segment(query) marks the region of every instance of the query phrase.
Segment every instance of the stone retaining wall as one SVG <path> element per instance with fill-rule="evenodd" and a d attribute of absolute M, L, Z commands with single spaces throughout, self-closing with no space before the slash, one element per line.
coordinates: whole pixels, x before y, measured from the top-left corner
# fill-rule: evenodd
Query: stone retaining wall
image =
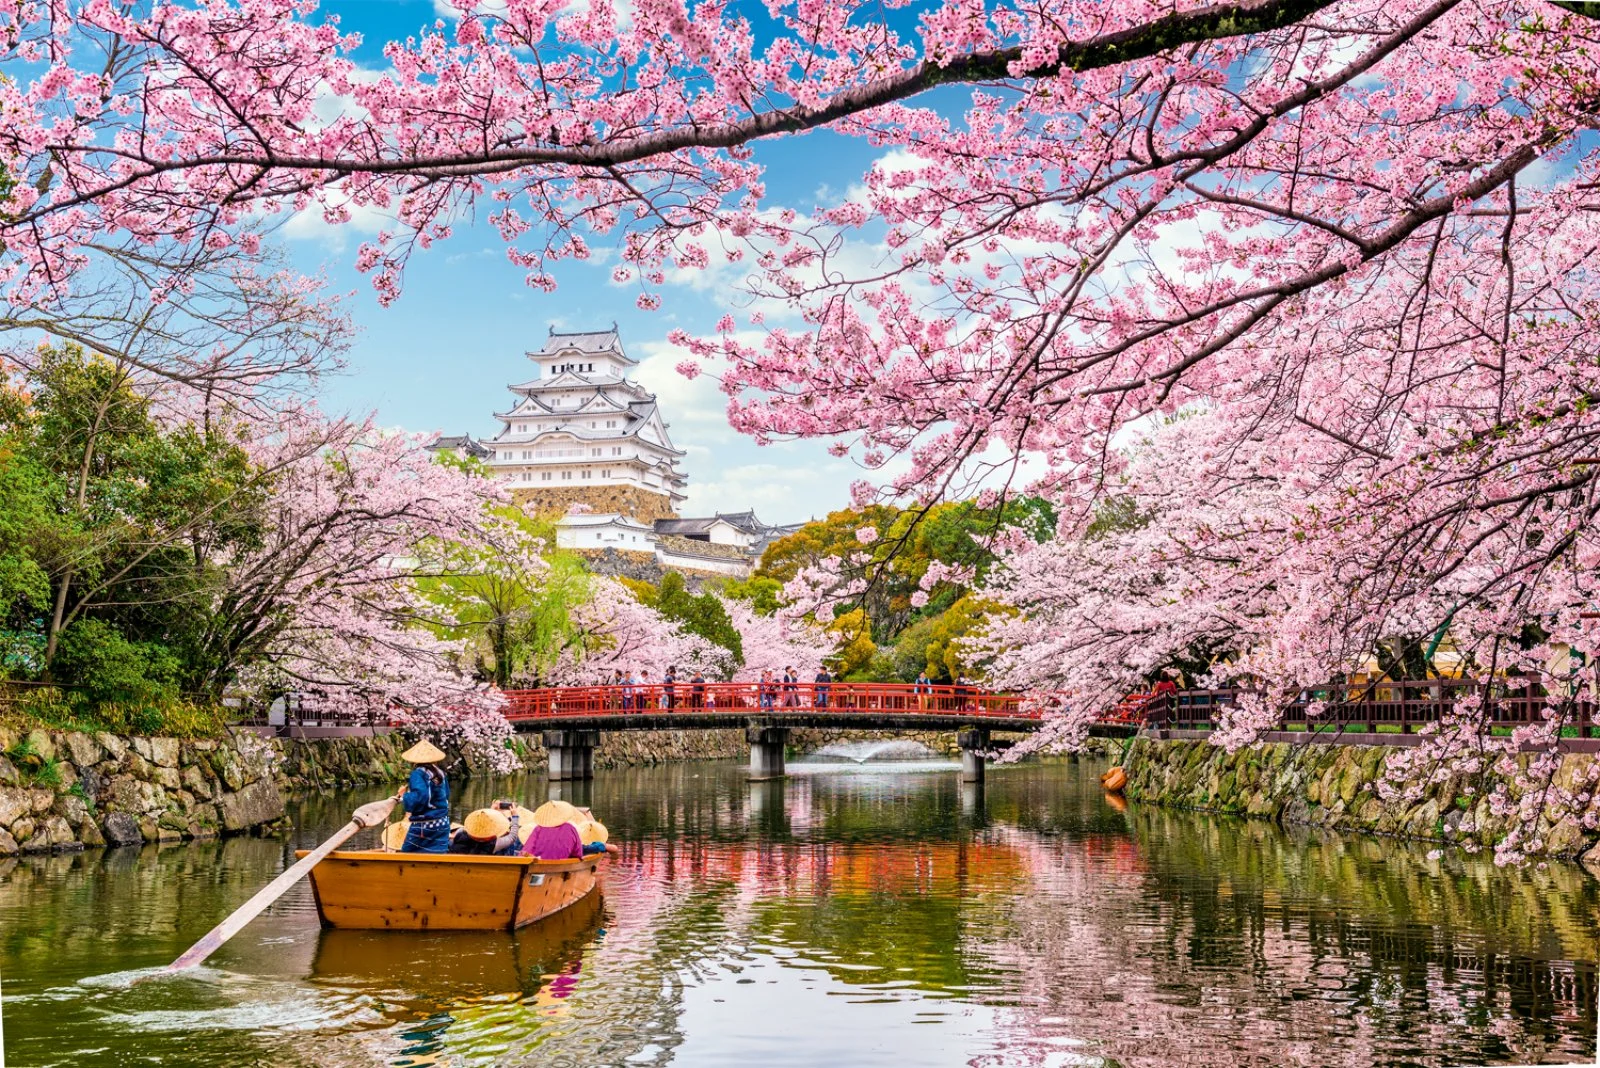
<path fill-rule="evenodd" d="M 285 804 L 275 775 L 281 755 L 272 743 L 245 734 L 233 742 L 73 733 L 0 729 L 0 849 L 0 855 L 212 837 L 262 828 L 282 819 Z"/>
<path fill-rule="evenodd" d="M 1127 798 L 1156 804 L 1271 819 L 1279 822 L 1441 842 L 1470 842 L 1489 847 L 1505 833 L 1505 822 L 1491 814 L 1485 795 L 1498 786 L 1499 778 L 1473 785 L 1453 778 L 1431 785 L 1421 800 L 1409 803 L 1381 799 L 1374 790 L 1391 749 L 1381 746 L 1270 742 L 1231 752 L 1206 741 L 1139 739 L 1133 743 L 1125 764 Z M 1570 818 L 1553 825 L 1546 819 L 1538 830 L 1550 856 L 1577 857 L 1595 845 L 1595 835 L 1584 831 L 1578 821 Z M 1564 785 L 1576 784 L 1597 758 L 1593 753 L 1566 754 L 1557 778 Z M 1600 811 L 1599 792 L 1591 804 Z"/>
<path fill-rule="evenodd" d="M 377 784 L 398 785 L 410 770 L 400 755 L 412 740 L 402 734 L 311 740 L 267 739 L 242 730 L 231 740 L 181 740 L 0 729 L 0 856 L 214 837 L 272 829 L 283 817 L 285 794 Z M 604 732 L 594 760 L 597 768 L 652 765 L 681 760 L 745 759 L 749 752 L 743 729 Z M 799 728 L 791 733 L 792 751 L 808 753 L 831 743 L 891 737 L 877 732 Z M 544 768 L 547 756 L 537 733 L 516 736 L 517 757 L 528 772 Z M 943 754 L 956 752 L 954 733 L 921 732 L 892 736 L 917 741 Z"/>

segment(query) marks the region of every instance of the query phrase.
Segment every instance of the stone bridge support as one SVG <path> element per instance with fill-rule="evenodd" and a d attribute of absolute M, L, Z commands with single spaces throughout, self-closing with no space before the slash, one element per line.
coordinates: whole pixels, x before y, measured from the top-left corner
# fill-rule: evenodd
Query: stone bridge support
<path fill-rule="evenodd" d="M 746 728 L 746 736 L 751 748 L 749 778 L 754 781 L 783 778 L 786 774 L 785 765 L 785 751 L 789 736 L 789 728 L 764 726 L 752 724 Z"/>
<path fill-rule="evenodd" d="M 957 732 L 957 742 L 960 749 L 961 761 L 961 782 L 981 784 L 985 781 L 985 758 L 982 752 L 990 748 L 990 736 L 987 728 L 968 728 Z"/>
<path fill-rule="evenodd" d="M 599 730 L 556 730 L 543 732 L 543 743 L 548 753 L 548 778 L 551 782 L 593 779 L 593 752 L 599 741 Z"/>

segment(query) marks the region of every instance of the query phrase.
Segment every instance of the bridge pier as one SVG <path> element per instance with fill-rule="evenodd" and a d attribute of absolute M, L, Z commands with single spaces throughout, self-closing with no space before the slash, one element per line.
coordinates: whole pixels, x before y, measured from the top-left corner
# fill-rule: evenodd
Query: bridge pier
<path fill-rule="evenodd" d="M 960 786 L 960 806 L 962 816 L 975 826 L 982 826 L 988 823 L 985 801 L 985 787 L 981 780 L 976 782 L 963 782 Z"/>
<path fill-rule="evenodd" d="M 957 742 L 961 752 L 961 779 L 963 783 L 983 784 L 985 780 L 985 758 L 982 752 L 990 747 L 989 731 L 984 728 L 968 728 L 957 732 Z"/>
<path fill-rule="evenodd" d="M 770 834 L 786 836 L 790 833 L 789 816 L 786 804 L 786 780 L 781 778 L 762 781 L 752 780 L 748 787 L 748 825 Z"/>
<path fill-rule="evenodd" d="M 599 730 L 557 730 L 543 732 L 543 741 L 548 753 L 548 778 L 551 782 L 593 779 L 593 751 L 599 740 Z"/>
<path fill-rule="evenodd" d="M 751 748 L 749 778 L 754 781 L 783 778 L 786 774 L 785 765 L 785 751 L 789 735 L 789 728 L 752 725 L 747 726 L 746 735 Z"/>

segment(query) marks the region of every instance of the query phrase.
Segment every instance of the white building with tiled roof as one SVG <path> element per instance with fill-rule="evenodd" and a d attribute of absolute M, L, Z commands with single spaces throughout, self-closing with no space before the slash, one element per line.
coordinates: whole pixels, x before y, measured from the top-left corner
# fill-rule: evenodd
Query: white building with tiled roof
<path fill-rule="evenodd" d="M 673 446 L 655 397 L 626 376 L 636 361 L 625 355 L 615 324 L 607 331 L 566 333 L 551 330 L 542 348 L 526 354 L 538 369 L 537 377 L 507 386 L 515 399 L 507 410 L 494 413 L 502 428 L 483 444 L 494 452 L 488 463 L 515 490 L 527 490 L 536 498 L 544 491 L 585 491 L 608 487 L 630 488 L 664 498 L 667 515 L 684 499 L 685 478 L 678 466 L 684 453 Z"/>

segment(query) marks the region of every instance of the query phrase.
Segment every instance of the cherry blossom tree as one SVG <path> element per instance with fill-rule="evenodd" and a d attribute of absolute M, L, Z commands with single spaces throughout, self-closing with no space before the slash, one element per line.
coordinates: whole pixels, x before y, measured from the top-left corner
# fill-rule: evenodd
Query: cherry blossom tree
<path fill-rule="evenodd" d="M 686 373 L 718 373 L 736 426 L 758 439 L 828 437 L 898 494 L 926 502 L 973 488 L 994 496 L 1026 485 L 1062 504 L 1061 544 L 1017 563 L 1018 607 L 1070 574 L 1116 585 L 1120 552 L 1145 580 L 1103 595 L 1108 627 L 1233 643 L 1223 672 L 1266 679 L 1259 705 L 1240 707 L 1235 742 L 1269 719 L 1278 696 L 1363 648 L 1447 627 L 1488 679 L 1563 647 L 1594 649 L 1595 369 L 1592 334 L 1600 152 L 1591 134 L 1600 98 L 1600 28 L 1581 5 L 1529 0 L 1264 0 L 1219 4 L 1047 1 L 1024 8 L 949 0 L 912 18 L 863 2 L 774 4 L 763 10 L 638 0 L 626 18 L 607 0 L 569 12 L 559 0 L 458 1 L 459 15 L 385 49 L 387 71 L 363 71 L 349 57 L 356 42 L 302 0 L 134 7 L 15 4 L 0 14 L 4 57 L 26 74 L 0 85 L 0 167 L 10 178 L 0 205 L 0 283 L 13 307 L 67 300 L 96 240 L 231 246 L 262 219 L 310 210 L 337 224 L 359 209 L 389 213 L 394 223 L 356 256 L 384 301 L 397 297 L 408 253 L 447 237 L 460 213 L 482 203 L 533 286 L 553 288 L 555 264 L 611 242 L 642 306 L 659 306 L 669 272 L 732 269 L 760 301 L 744 324 L 727 315 L 711 337 L 677 333 Z M 763 141 L 804 132 L 863 139 L 882 155 L 867 171 L 827 183 L 848 193 L 810 206 L 772 203 L 760 155 Z M 1130 475 L 1116 435 L 1200 406 L 1213 428 L 1177 448 L 1201 466 Z M 1155 529 L 1085 546 L 1095 505 L 1124 481 L 1136 501 L 1171 486 Z M 1104 687 L 1117 667 L 1108 658 L 1081 685 Z M 618 621 L 634 611 L 614 596 L 596 610 Z M 1565 714 L 1555 705 L 1538 739 L 1552 740 Z M 863 479 L 860 502 L 886 488 Z"/>
<path fill-rule="evenodd" d="M 622 583 L 613 578 L 597 577 L 591 583 L 591 599 L 573 612 L 581 636 L 568 649 L 552 671 L 552 681 L 567 685 L 594 684 L 609 680 L 617 670 L 634 673 L 649 671 L 654 681 L 659 681 L 668 667 L 676 666 L 682 679 L 698 669 L 711 679 L 725 679 L 732 671 L 730 652 L 700 636 L 686 632 L 679 625 L 638 600 Z"/>
<path fill-rule="evenodd" d="M 793 667 L 805 681 L 813 678 L 827 658 L 834 653 L 835 640 L 820 627 L 801 621 L 792 620 L 781 614 L 760 615 L 747 600 L 727 599 L 724 604 L 733 625 L 741 636 L 744 664 L 734 676 L 736 681 L 758 681 L 763 671 L 771 671 L 776 679 L 788 668 Z"/>
<path fill-rule="evenodd" d="M 1436 647 L 1446 631 L 1465 677 L 1478 683 L 1440 723 L 1425 728 L 1423 745 L 1390 756 L 1384 793 L 1416 799 L 1425 787 L 1454 777 L 1484 794 L 1503 827 L 1499 858 L 1516 861 L 1542 852 L 1553 827 L 1568 835 L 1600 831 L 1594 777 L 1565 765 L 1558 744 L 1562 730 L 1576 722 L 1577 702 L 1594 700 L 1594 678 L 1567 650 L 1593 648 L 1589 554 L 1595 534 L 1585 519 L 1587 493 L 1567 512 L 1505 500 L 1503 487 L 1474 485 L 1481 508 L 1460 507 L 1462 467 L 1475 468 L 1481 458 L 1456 460 L 1449 447 L 1401 472 L 1375 457 L 1370 479 L 1315 460 L 1315 435 L 1289 431 L 1239 443 L 1230 411 L 1218 407 L 1159 429 L 1129 453 L 1120 475 L 1120 519 L 1085 537 L 1072 532 L 1040 545 L 1021 535 L 984 594 L 1019 611 L 996 619 L 971 647 L 992 659 L 994 683 L 1058 694 L 1046 728 L 1024 748 L 1077 744 L 1096 715 L 1166 666 L 1183 663 L 1195 683 L 1242 686 L 1243 696 L 1223 713 L 1214 740 L 1235 749 L 1279 724 L 1286 705 L 1302 692 L 1369 668 L 1383 651 Z M 1489 730 L 1508 671 L 1545 680 L 1544 719 L 1497 738 Z M 1437 554 L 1420 551 L 1413 541 L 1451 509 L 1457 514 L 1442 534 L 1431 535 Z M 1337 700 L 1310 704 L 1311 715 L 1338 716 Z M 1504 437 L 1512 455 L 1528 457 L 1523 434 Z"/>
<path fill-rule="evenodd" d="M 280 252 L 247 231 L 237 243 L 221 246 L 166 239 L 150 244 L 130 234 L 88 242 L 70 284 L 56 287 L 47 301 L 30 294 L 18 303 L 0 303 L 0 352 L 13 365 L 31 371 L 39 366 L 41 343 L 74 346 L 125 367 L 143 377 L 184 386 L 189 394 L 209 394 L 240 403 L 269 406 L 314 386 L 319 376 L 339 368 L 354 332 L 349 317 L 321 280 L 298 275 L 282 266 Z"/>
<path fill-rule="evenodd" d="M 425 547 L 443 538 L 472 537 L 488 505 L 503 500 L 503 491 L 488 478 L 434 460 L 420 437 L 381 431 L 370 419 L 359 423 L 326 419 L 310 407 L 280 413 L 276 425 L 244 427 L 246 447 L 257 464 L 272 472 L 264 538 L 258 548 L 221 562 L 228 580 L 205 618 L 208 645 L 230 652 L 218 662 L 218 685 L 237 684 L 265 699 L 292 690 L 323 710 L 407 724 L 468 750 L 501 770 L 509 770 L 509 725 L 501 714 L 503 696 L 461 672 L 463 644 L 441 639 L 419 624 L 430 606 L 418 592 L 417 579 Z"/>

